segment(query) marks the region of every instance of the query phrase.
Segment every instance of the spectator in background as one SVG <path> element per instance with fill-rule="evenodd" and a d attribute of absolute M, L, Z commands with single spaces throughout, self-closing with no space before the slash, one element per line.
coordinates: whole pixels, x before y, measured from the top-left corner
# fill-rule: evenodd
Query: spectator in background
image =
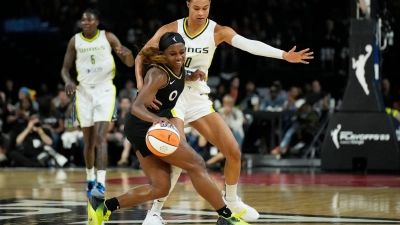
<path fill-rule="evenodd" d="M 275 147 L 271 152 L 272 155 L 284 154 L 288 151 L 292 137 L 296 132 L 299 125 L 297 115 L 290 115 L 292 116 L 284 117 L 283 120 L 283 128 L 282 126 L 283 137 L 281 141 L 278 146 Z M 284 103 L 282 107 L 284 111 L 294 111 L 294 112 L 298 111 L 301 106 L 306 102 L 303 98 L 300 98 L 300 89 L 296 87 L 291 87 L 288 92 L 288 98 Z"/>
<path fill-rule="evenodd" d="M 329 110 L 330 104 L 330 98 L 329 94 L 322 92 L 321 86 L 319 81 L 315 79 L 312 83 L 312 90 L 305 95 L 305 99 L 307 103 L 308 103 L 315 109 L 320 112 L 324 112 L 328 110 Z"/>
<path fill-rule="evenodd" d="M 44 147 L 52 145 L 51 133 L 48 129 L 41 127 L 41 122 L 38 115 L 31 115 L 27 124 L 24 130 L 17 135 L 16 140 L 16 149 L 9 152 L 9 157 L 13 162 L 13 166 L 34 167 L 40 167 L 47 166 L 47 160 L 49 159 L 49 155 L 45 152 Z"/>
<path fill-rule="evenodd" d="M 260 96 L 253 81 L 252 82 L 251 80 L 246 83 L 246 91 L 244 99 L 242 100 L 240 105 L 241 110 L 250 110 L 257 111 L 259 110 L 260 100 L 261 97 Z"/>
<path fill-rule="evenodd" d="M 5 93 L 6 99 L 6 104 L 15 105 L 17 102 L 18 92 L 14 87 L 14 83 L 12 79 L 7 79 L 5 83 L 5 89 L 2 91 Z"/>
<path fill-rule="evenodd" d="M 58 145 L 61 135 L 64 131 L 64 115 L 61 114 L 56 108 L 51 96 L 47 96 L 42 98 L 43 103 L 39 111 L 40 112 L 40 116 L 42 123 L 42 127 L 47 129 L 50 130 L 52 139 L 53 141 L 52 147 L 55 151 L 56 150 L 58 149 Z"/>
<path fill-rule="evenodd" d="M 9 132 L 11 140 L 12 144 L 13 143 L 16 137 L 25 126 L 28 121 L 30 116 L 38 113 L 38 111 L 34 109 L 32 104 L 32 100 L 26 96 L 24 97 L 26 98 L 21 99 L 17 104 L 21 106 L 19 107 L 10 113 L 7 118 L 7 123 L 10 128 Z"/>
<path fill-rule="evenodd" d="M 210 157 L 210 148 L 211 144 L 206 140 L 204 136 L 203 136 L 195 129 L 191 127 L 188 128 L 190 128 L 190 132 L 187 133 L 186 138 L 188 143 L 197 153 L 201 155 L 204 160 L 208 160 Z"/>
<path fill-rule="evenodd" d="M 240 85 L 240 81 L 239 77 L 236 76 L 231 79 L 229 89 L 229 94 L 232 98 L 234 102 L 234 105 L 238 105 L 238 101 L 240 101 L 240 88 L 239 90 Z"/>
<path fill-rule="evenodd" d="M 58 112 L 65 117 L 70 117 L 70 115 L 66 113 L 70 113 L 68 110 L 69 107 L 72 103 L 70 98 L 63 87 L 61 87 L 58 91 L 58 93 L 56 97 L 52 100 Z"/>
<path fill-rule="evenodd" d="M 393 108 L 395 103 L 394 98 L 391 91 L 390 81 L 386 78 L 383 78 L 381 82 L 381 90 L 383 101 L 383 105 L 384 103 L 385 108 Z"/>
<path fill-rule="evenodd" d="M 67 105 L 64 115 L 64 131 L 61 135 L 61 139 L 65 153 L 64 153 L 68 159 L 70 167 L 75 167 L 76 165 L 80 165 L 80 159 L 83 158 L 84 142 L 83 137 L 83 133 L 80 127 L 76 124 L 74 124 L 74 120 L 72 116 L 73 109 L 74 105 L 71 103 Z"/>
<path fill-rule="evenodd" d="M 135 99 L 137 95 L 138 90 L 137 89 L 135 86 L 134 82 L 130 79 L 128 79 L 125 84 L 124 88 L 119 91 L 118 95 L 119 99 L 123 98 L 124 97 L 129 97 L 131 102 L 133 102 Z"/>
<path fill-rule="evenodd" d="M 108 138 L 109 141 L 119 142 L 118 143 L 123 146 L 123 150 L 121 154 L 120 160 L 117 163 L 118 166 L 124 166 L 128 165 L 132 146 L 131 145 L 131 144 L 127 139 L 124 133 L 124 126 L 125 118 L 130 112 L 131 107 L 132 103 L 132 99 L 128 96 L 122 96 L 120 99 L 119 105 L 120 109 L 118 112 L 117 119 L 116 121 L 112 123 L 114 127 L 113 129 L 113 133 L 109 133 Z"/>
<path fill-rule="evenodd" d="M 213 102 L 214 106 L 214 109 L 218 110 L 218 109 L 222 107 L 222 100 L 223 98 L 227 93 L 226 87 L 224 83 L 220 83 L 217 87 Z"/>
<path fill-rule="evenodd" d="M 285 99 L 279 96 L 279 89 L 277 86 L 273 85 L 270 87 L 270 91 L 269 96 L 266 97 L 262 102 L 260 106 L 260 111 L 282 111 L 282 107 L 285 101 Z"/>
<path fill-rule="evenodd" d="M 286 99 L 287 97 L 287 93 L 285 89 L 283 89 L 281 81 L 277 80 L 274 80 L 272 83 L 273 86 L 277 87 L 278 91 L 278 96 L 281 98 Z"/>
<path fill-rule="evenodd" d="M 32 98 L 31 93 L 29 88 L 25 87 L 21 87 L 19 90 L 18 95 L 18 100 L 14 107 L 12 107 L 10 111 L 17 110 L 22 106 L 20 104 L 22 99 L 27 99 L 31 100 L 31 104 L 33 109 L 36 111 L 40 110 L 39 109 L 39 105 L 38 102 L 37 102 Z"/>
<path fill-rule="evenodd" d="M 52 99 L 53 95 L 48 89 L 48 87 L 46 83 L 42 83 L 40 86 L 40 88 L 37 93 L 36 96 L 36 102 L 38 102 L 39 106 L 39 110 L 42 105 L 48 106 L 48 101 Z"/>
<path fill-rule="evenodd" d="M 326 22 L 325 33 L 323 34 L 322 41 L 322 45 L 320 54 L 321 60 L 321 65 L 322 69 L 333 69 L 335 65 L 335 53 L 336 49 L 338 46 L 339 40 L 335 32 L 335 26 L 333 20 L 329 19 Z"/>

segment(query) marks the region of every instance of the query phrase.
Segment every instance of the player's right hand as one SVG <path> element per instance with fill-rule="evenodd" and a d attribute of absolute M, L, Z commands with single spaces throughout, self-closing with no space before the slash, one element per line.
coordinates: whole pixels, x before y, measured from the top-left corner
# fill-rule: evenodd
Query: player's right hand
<path fill-rule="evenodd" d="M 162 105 L 162 103 L 158 100 L 155 98 L 153 101 L 148 107 L 156 110 L 160 110 L 160 107 L 159 109 L 158 105 Z"/>
<path fill-rule="evenodd" d="M 169 119 L 168 119 L 165 117 L 158 117 L 158 118 L 153 120 L 153 125 L 158 124 L 156 123 L 164 124 L 168 124 L 170 123 Z"/>
<path fill-rule="evenodd" d="M 71 95 L 75 93 L 76 89 L 76 85 L 72 82 L 70 82 L 65 85 L 65 90 L 67 94 L 67 95 Z"/>

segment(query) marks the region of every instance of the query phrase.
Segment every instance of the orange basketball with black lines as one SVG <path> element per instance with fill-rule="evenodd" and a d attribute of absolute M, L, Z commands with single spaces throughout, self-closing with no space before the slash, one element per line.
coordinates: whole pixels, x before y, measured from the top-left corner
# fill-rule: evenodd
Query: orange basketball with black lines
<path fill-rule="evenodd" d="M 146 135 L 146 144 L 149 150 L 154 154 L 158 156 L 167 156 L 171 154 L 176 150 L 179 145 L 180 140 L 180 136 L 178 131 L 175 126 L 171 124 L 158 123 L 150 127 Z"/>

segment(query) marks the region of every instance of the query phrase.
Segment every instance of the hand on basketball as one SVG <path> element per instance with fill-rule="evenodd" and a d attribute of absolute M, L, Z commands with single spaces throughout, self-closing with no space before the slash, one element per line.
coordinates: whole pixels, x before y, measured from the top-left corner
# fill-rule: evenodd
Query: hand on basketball
<path fill-rule="evenodd" d="M 70 83 L 66 83 L 65 88 L 65 92 L 66 90 L 67 95 L 72 95 L 76 90 L 76 85 L 72 82 L 68 82 Z"/>
<path fill-rule="evenodd" d="M 206 74 L 202 71 L 198 69 L 196 71 L 192 73 L 188 73 L 185 78 L 187 82 L 188 81 L 198 81 L 196 80 L 205 81 L 206 79 Z"/>
<path fill-rule="evenodd" d="M 124 56 L 130 55 L 132 54 L 131 50 L 130 50 L 124 46 L 119 46 L 121 47 L 116 47 L 115 49 L 117 54 Z"/>
<path fill-rule="evenodd" d="M 309 48 L 303 50 L 295 53 L 296 47 L 295 45 L 289 52 L 284 52 L 282 57 L 285 60 L 292 63 L 298 63 L 309 64 L 309 62 L 304 60 L 308 59 L 313 59 L 313 52 L 309 52 Z"/>
<path fill-rule="evenodd" d="M 160 109 L 158 105 L 162 105 L 162 103 L 158 100 L 155 98 L 152 103 L 149 103 L 151 104 L 147 107 L 157 110 L 159 110 Z"/>
<path fill-rule="evenodd" d="M 168 124 L 170 123 L 168 119 L 165 117 L 158 117 L 157 119 L 153 120 L 153 125 L 158 124 L 156 123 L 164 124 Z"/>

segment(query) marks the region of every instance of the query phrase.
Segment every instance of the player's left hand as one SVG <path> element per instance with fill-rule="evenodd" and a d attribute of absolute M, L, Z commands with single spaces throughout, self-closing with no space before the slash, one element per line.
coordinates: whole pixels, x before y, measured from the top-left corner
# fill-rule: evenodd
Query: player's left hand
<path fill-rule="evenodd" d="M 131 55 L 132 55 L 132 54 L 131 50 L 127 48 L 124 46 L 120 46 L 115 48 L 117 54 L 124 56 Z"/>
<path fill-rule="evenodd" d="M 304 60 L 308 59 L 313 59 L 313 52 L 309 52 L 309 48 L 303 50 L 295 53 L 296 47 L 295 45 L 289 52 L 284 52 L 283 55 L 283 59 L 289 62 L 294 63 L 298 63 L 309 64 L 309 62 Z"/>
<path fill-rule="evenodd" d="M 202 71 L 198 69 L 196 71 L 190 74 L 190 73 L 187 74 L 185 79 L 187 80 L 185 81 L 198 81 L 196 80 L 205 81 L 206 79 L 206 74 Z"/>

